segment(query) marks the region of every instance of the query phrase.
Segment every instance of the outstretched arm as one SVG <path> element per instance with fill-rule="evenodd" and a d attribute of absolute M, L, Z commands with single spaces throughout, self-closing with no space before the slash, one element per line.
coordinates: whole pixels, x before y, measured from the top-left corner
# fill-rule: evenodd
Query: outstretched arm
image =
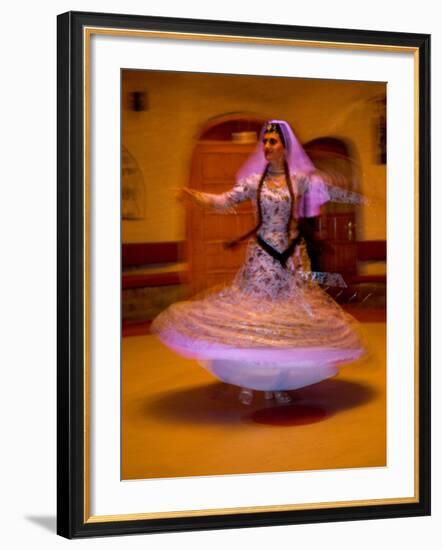
<path fill-rule="evenodd" d="M 356 192 L 344 189 L 327 181 L 327 177 L 319 174 L 298 174 L 296 179 L 297 187 L 300 198 L 299 210 L 298 215 L 301 217 L 315 217 L 320 215 L 321 208 L 325 203 L 330 202 L 353 204 L 368 204 L 369 202 L 367 198 Z"/>
<path fill-rule="evenodd" d="M 247 178 L 237 182 L 231 190 L 220 194 L 207 193 L 188 188 L 184 188 L 179 191 L 178 200 L 188 201 L 200 207 L 207 207 L 223 213 L 227 213 L 232 212 L 235 206 L 240 203 L 252 198 L 256 190 L 255 181 Z"/>
<path fill-rule="evenodd" d="M 359 193 L 340 188 L 340 187 L 328 185 L 328 192 L 330 196 L 330 201 L 334 202 L 354 204 L 368 204 L 368 199 Z"/>

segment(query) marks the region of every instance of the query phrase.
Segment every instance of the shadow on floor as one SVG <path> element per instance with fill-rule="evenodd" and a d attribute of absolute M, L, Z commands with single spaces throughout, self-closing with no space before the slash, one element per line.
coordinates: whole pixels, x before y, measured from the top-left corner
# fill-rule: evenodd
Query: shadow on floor
<path fill-rule="evenodd" d="M 370 385 L 336 379 L 330 379 L 302 389 L 289 392 L 293 399 L 292 403 L 285 405 L 278 405 L 273 401 L 265 401 L 263 392 L 255 392 L 251 405 L 244 405 L 238 401 L 239 387 L 217 382 L 184 390 L 171 391 L 154 396 L 143 404 L 144 415 L 151 417 L 155 416 L 166 422 L 189 424 L 194 423 L 227 424 L 250 422 L 269 425 L 290 426 L 310 424 L 322 421 L 342 411 L 354 408 L 364 404 L 373 399 L 377 392 Z"/>
<path fill-rule="evenodd" d="M 38 525 L 48 531 L 55 533 L 57 525 L 56 516 L 26 516 L 25 519 L 33 523 Z"/>

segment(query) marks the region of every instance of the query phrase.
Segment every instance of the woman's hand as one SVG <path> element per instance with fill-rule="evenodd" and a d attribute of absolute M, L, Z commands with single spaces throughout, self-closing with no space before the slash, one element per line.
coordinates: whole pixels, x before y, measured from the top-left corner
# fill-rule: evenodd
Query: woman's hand
<path fill-rule="evenodd" d="M 205 206 L 207 202 L 201 193 L 195 190 L 185 187 L 177 189 L 175 196 L 179 202 L 181 202 L 189 204 L 193 204 L 199 206 Z"/>
<path fill-rule="evenodd" d="M 184 202 L 191 199 L 190 198 L 191 194 L 191 190 L 187 188 L 177 188 L 179 189 L 175 189 L 175 193 L 174 194 L 176 199 L 180 202 Z"/>

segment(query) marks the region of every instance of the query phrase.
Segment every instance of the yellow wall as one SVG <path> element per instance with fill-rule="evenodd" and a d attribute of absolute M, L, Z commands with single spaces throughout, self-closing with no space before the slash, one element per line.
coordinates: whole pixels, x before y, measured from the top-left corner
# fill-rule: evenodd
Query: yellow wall
<path fill-rule="evenodd" d="M 302 143 L 317 137 L 331 136 L 351 141 L 357 151 L 361 181 L 359 190 L 371 199 L 371 204 L 363 209 L 357 230 L 357 239 L 385 239 L 385 189 L 386 167 L 374 162 L 376 104 L 372 100 L 385 93 L 385 85 L 381 83 L 370 83 L 259 77 L 253 77 L 138 71 L 124 71 L 122 91 L 122 142 L 138 162 L 144 177 L 145 187 L 146 215 L 144 220 L 123 221 L 123 242 L 138 242 L 180 240 L 184 238 L 184 223 L 183 208 L 174 198 L 174 189 L 187 185 L 193 148 L 201 128 L 209 119 L 231 113 L 247 113 L 266 118 L 281 118 L 289 121 Z M 149 102 L 146 111 L 136 112 L 130 109 L 128 100 L 130 91 L 145 91 Z"/>

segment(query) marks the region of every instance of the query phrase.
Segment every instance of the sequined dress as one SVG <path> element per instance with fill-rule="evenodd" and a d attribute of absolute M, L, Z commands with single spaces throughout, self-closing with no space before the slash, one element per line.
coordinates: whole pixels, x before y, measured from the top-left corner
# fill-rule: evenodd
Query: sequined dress
<path fill-rule="evenodd" d="M 253 236 L 248 243 L 244 262 L 229 286 L 207 294 L 203 298 L 175 303 L 159 315 L 152 324 L 152 331 L 169 347 L 183 356 L 196 359 L 215 376 L 225 382 L 252 389 L 272 391 L 293 389 L 312 384 L 336 374 L 339 365 L 359 358 L 364 352 L 357 324 L 318 284 L 305 279 L 297 266 L 296 255 L 288 260 L 286 266 L 266 252 Z M 261 216 L 262 222 L 257 234 L 277 252 L 283 252 L 288 246 L 291 236 L 287 231 L 289 219 L 305 198 L 306 182 L 293 175 L 291 182 L 296 204 L 293 206 L 287 185 L 276 188 L 265 178 L 260 193 Z M 236 205 L 246 200 L 252 200 L 257 210 L 257 190 L 261 176 L 254 174 L 236 184 L 231 191 L 217 195 L 201 194 L 207 206 L 221 212 L 232 211 Z M 326 189 L 319 183 L 310 182 L 309 193 L 323 194 L 323 199 L 314 203 L 329 201 Z M 309 217 L 318 212 L 308 212 Z"/>

